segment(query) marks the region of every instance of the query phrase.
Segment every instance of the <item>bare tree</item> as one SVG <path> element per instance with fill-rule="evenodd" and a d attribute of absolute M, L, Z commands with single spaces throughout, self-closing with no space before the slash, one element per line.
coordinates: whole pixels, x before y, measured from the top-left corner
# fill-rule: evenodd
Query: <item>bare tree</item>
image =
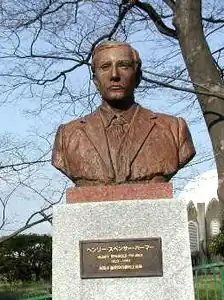
<path fill-rule="evenodd" d="M 1 186 L 0 209 L 0 229 L 2 233 L 6 232 L 7 236 L 0 241 L 2 242 L 10 237 L 18 234 L 36 225 L 46 222 L 52 223 L 52 209 L 53 205 L 61 201 L 68 182 L 55 182 L 55 177 L 49 176 L 49 171 L 47 166 L 50 161 L 50 142 L 47 148 L 42 144 L 40 150 L 37 146 L 38 143 L 18 140 L 14 137 L 7 136 L 2 137 L 0 149 L 0 180 Z M 36 134 L 34 139 L 38 140 Z"/>
<path fill-rule="evenodd" d="M 154 23 L 159 31 L 163 34 L 178 40 L 183 57 L 193 86 L 202 110 L 209 132 L 213 146 L 218 173 L 219 180 L 218 193 L 220 199 L 224 204 L 224 100 L 223 68 L 218 62 L 224 48 L 217 49 L 214 53 L 219 53 L 218 59 L 215 60 L 209 48 L 203 28 L 202 7 L 202 1 L 186 0 L 164 0 L 163 3 L 169 7 L 172 15 L 174 28 L 169 27 L 163 22 L 159 13 L 148 3 L 137 1 L 131 1 L 134 5 L 146 13 L 146 14 Z M 215 19 L 212 15 L 203 19 L 210 23 L 222 24 L 218 26 L 223 28 L 224 22 L 224 18 Z M 224 8 L 222 7 L 219 12 L 223 13 Z M 219 29 L 215 28 L 213 31 Z"/>

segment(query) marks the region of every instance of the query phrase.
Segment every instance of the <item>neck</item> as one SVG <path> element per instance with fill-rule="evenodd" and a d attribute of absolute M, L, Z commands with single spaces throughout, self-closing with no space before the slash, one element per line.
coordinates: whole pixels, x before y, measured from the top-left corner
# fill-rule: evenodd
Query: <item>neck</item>
<path fill-rule="evenodd" d="M 103 106 L 108 107 L 114 111 L 117 112 L 121 112 L 127 110 L 133 105 L 135 104 L 134 98 L 132 99 L 123 100 L 119 101 L 120 100 L 109 101 L 103 100 L 102 103 Z"/>

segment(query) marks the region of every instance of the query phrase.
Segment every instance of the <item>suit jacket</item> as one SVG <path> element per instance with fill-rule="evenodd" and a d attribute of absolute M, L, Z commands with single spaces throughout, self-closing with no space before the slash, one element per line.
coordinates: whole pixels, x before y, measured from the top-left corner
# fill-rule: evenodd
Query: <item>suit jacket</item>
<path fill-rule="evenodd" d="M 100 116 L 99 109 L 87 116 L 73 121 L 65 125 L 61 125 L 58 129 L 55 140 L 52 158 L 52 164 L 58 169 L 79 185 L 113 184 L 133 182 L 151 181 L 158 182 L 167 181 L 195 155 L 195 151 L 191 136 L 184 119 L 153 112 L 138 106 L 127 133 L 124 138 L 120 148 L 118 160 L 119 171 L 116 177 L 110 155 L 105 130 Z"/>

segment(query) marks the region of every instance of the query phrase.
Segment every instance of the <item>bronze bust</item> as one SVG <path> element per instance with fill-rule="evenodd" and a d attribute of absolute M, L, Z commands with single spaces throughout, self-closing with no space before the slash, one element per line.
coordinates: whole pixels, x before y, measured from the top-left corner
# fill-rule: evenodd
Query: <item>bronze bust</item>
<path fill-rule="evenodd" d="M 102 97 L 102 104 L 96 111 L 89 115 L 60 126 L 56 135 L 52 158 L 52 164 L 79 186 L 98 185 L 107 185 L 127 183 L 134 183 L 167 182 L 186 164 L 194 157 L 195 151 L 191 136 L 185 121 L 181 118 L 153 112 L 138 105 L 134 98 L 134 91 L 139 85 L 141 78 L 141 62 L 138 52 L 127 43 L 113 42 L 105 42 L 97 46 L 92 56 L 92 64 L 93 80 Z"/>

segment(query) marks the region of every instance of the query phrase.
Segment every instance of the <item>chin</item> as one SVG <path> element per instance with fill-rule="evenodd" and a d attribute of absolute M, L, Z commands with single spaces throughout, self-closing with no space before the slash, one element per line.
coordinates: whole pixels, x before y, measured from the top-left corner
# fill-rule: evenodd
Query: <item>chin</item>
<path fill-rule="evenodd" d="M 105 100 L 108 104 L 112 104 L 118 102 L 126 102 L 127 100 L 127 98 L 119 97 L 112 97 L 114 98 L 110 97 L 112 98 L 106 98 Z"/>
<path fill-rule="evenodd" d="M 123 98 L 119 97 L 107 98 L 105 99 L 104 97 L 104 100 L 110 107 L 118 109 L 123 109 L 121 110 L 129 108 L 134 102 L 134 97 L 130 97 L 130 96 L 128 97 L 121 97 Z"/>
<path fill-rule="evenodd" d="M 132 98 L 129 96 L 124 94 L 118 93 L 119 94 L 108 95 L 104 95 L 106 96 L 102 98 L 106 100 L 105 101 L 109 102 L 120 101 L 127 101 L 128 98 Z"/>

